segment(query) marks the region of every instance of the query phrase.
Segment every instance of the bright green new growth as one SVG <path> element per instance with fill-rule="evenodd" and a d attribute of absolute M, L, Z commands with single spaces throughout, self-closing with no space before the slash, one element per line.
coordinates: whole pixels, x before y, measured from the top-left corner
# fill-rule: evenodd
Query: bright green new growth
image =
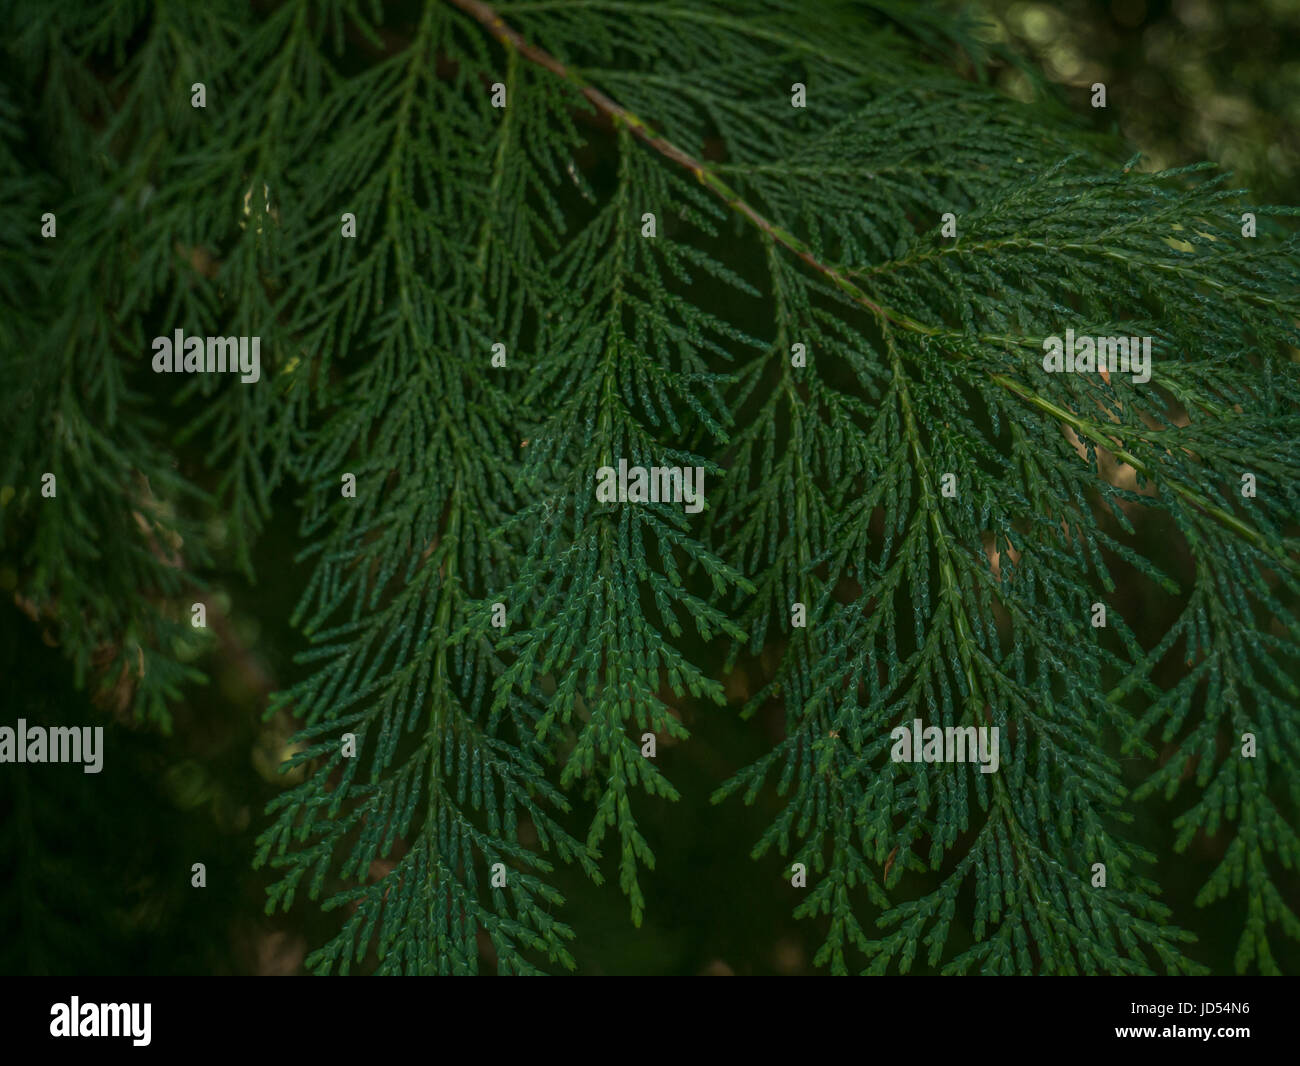
<path fill-rule="evenodd" d="M 242 565 L 286 476 L 300 485 L 307 587 L 293 620 L 312 641 L 307 678 L 272 700 L 304 721 L 292 761 L 306 776 L 272 805 L 256 859 L 284 871 L 268 905 L 288 907 L 301 891 L 342 912 L 340 932 L 307 960 L 316 972 L 345 972 L 374 952 L 380 973 L 476 972 L 481 928 L 503 973 L 573 966 L 553 864 L 613 865 L 638 923 L 652 854 L 636 822 L 642 795 L 678 796 L 640 746 L 643 731 L 687 740 L 672 701 L 687 694 L 724 704 L 723 685 L 699 665 L 706 642 L 726 638 L 732 663 L 774 648 L 778 664 L 748 706 L 784 702 L 787 738 L 714 798 L 779 786 L 785 809 L 755 847 L 809 866 L 801 914 L 830 916 L 818 962 L 837 972 L 907 970 L 918 956 L 949 973 L 1194 971 L 1157 886 L 1156 857 L 1124 834 L 1133 804 L 1153 792 L 1182 798 L 1175 848 L 1202 831 L 1233 834 L 1224 860 L 1196 901 L 1245 900 L 1237 969 L 1275 972 L 1269 939 L 1300 934 L 1276 881 L 1300 862 L 1300 619 L 1299 242 L 1259 207 L 1195 171 L 1144 175 L 1052 105 L 1017 105 L 953 68 L 981 70 L 986 58 L 966 23 L 923 5 L 755 0 L 428 2 L 396 36 L 381 31 L 378 5 L 290 0 L 259 20 L 246 5 L 65 5 L 17 21 L 13 83 L 0 84 L 0 342 L 13 387 L 4 394 L 4 535 L 27 544 L 24 596 L 54 614 L 81 673 L 107 640 L 141 710 L 160 721 L 188 670 L 174 652 L 187 627 L 182 566 L 202 573 L 201 504 L 225 509 Z M 252 386 L 200 375 L 174 386 L 199 414 L 184 433 L 209 447 L 212 496 L 174 469 L 147 362 L 149 338 L 171 330 L 262 337 L 263 381 Z M 596 501 L 595 471 L 618 462 L 706 467 L 707 511 Z M 1043 337 L 1076 334 L 1154 337 L 1153 380 L 1042 372 Z M 889 730 L 913 721 L 1000 727 L 1002 767 L 891 762 Z M 1089 625 L 1090 605 L 1138 579 L 1181 597 L 1181 613 L 1156 647 L 1143 647 L 1112 604 L 1104 631 Z M 1135 548 L 1133 517 L 1157 511 L 1191 555 L 1192 583 Z M 45 125 L 44 170 L 18 165 L 20 104 Z M 974 883 L 974 944 L 956 951 L 947 940 L 962 890 Z M 584 840 L 563 828 L 584 783 L 596 807 Z M 1150 776 L 1134 794 L 1123 786 L 1119 757 L 1144 759 Z M 1152 677 L 1168 653 L 1187 666 L 1172 688 Z M 937 891 L 909 895 L 905 877 L 941 870 Z M 33 237 L 43 210 L 59 212 L 58 242 Z M 59 508 L 38 497 L 43 470 L 60 475 Z M 123 72 L 110 87 L 88 74 L 95 55 Z M 207 84 L 207 108 L 189 107 L 194 81 Z M 807 605 L 807 628 L 790 628 L 792 603 Z M 1242 237 L 1244 211 L 1259 217 L 1259 237 Z M 791 107 L 792 83 L 806 84 L 808 107 Z"/>

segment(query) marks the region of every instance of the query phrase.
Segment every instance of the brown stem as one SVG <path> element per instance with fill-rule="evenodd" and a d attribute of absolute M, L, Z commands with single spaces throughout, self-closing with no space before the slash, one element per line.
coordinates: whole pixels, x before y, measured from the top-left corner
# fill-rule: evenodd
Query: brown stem
<path fill-rule="evenodd" d="M 498 41 L 572 85 L 602 114 L 616 126 L 624 124 L 639 141 L 690 172 L 704 185 L 714 190 L 729 206 L 813 268 L 829 278 L 850 297 L 884 319 L 920 332 L 933 333 L 932 329 L 880 306 L 836 269 L 820 261 L 802 240 L 770 221 L 744 200 L 701 161 L 652 130 L 646 123 L 598 89 L 585 83 L 580 76 L 544 50 L 526 42 L 520 33 L 510 26 L 487 4 L 478 0 L 448 0 L 455 6 L 481 23 Z"/>

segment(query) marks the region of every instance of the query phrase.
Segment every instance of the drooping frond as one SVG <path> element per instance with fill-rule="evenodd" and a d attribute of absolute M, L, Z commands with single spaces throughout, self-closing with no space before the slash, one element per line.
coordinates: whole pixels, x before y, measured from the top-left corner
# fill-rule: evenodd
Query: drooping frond
<path fill-rule="evenodd" d="M 378 3 L 145 5 L 91 1 L 18 20 L 0 90 L 0 347 L 14 387 L 3 394 L 2 549 L 20 556 L 17 597 L 118 704 L 164 723 L 200 640 L 186 616 L 218 561 L 254 575 L 273 501 L 292 497 L 300 518 L 299 588 L 300 671 L 271 704 L 302 722 L 255 859 L 277 870 L 271 909 L 308 896 L 338 914 L 337 932 L 308 958 L 315 972 L 529 972 L 574 966 L 554 866 L 572 862 L 598 881 L 613 869 L 638 924 L 655 855 L 643 812 L 680 792 L 654 755 L 656 742 L 692 743 L 683 707 L 731 714 L 718 661 L 757 680 L 739 714 L 778 704 L 785 734 L 714 796 L 779 794 L 781 810 L 754 846 L 753 878 L 807 875 L 798 909 L 827 933 L 816 961 L 836 972 L 1195 972 L 1189 916 L 1162 900 L 1161 863 L 1199 838 L 1222 848 L 1198 904 L 1234 897 L 1245 914 L 1236 968 L 1275 972 L 1277 937 L 1300 939 L 1284 879 L 1300 860 L 1300 621 L 1300 293 L 1300 244 L 1287 216 L 1197 168 L 1151 174 L 1052 100 L 1015 103 L 991 88 L 978 28 L 931 3 L 692 0 L 428 0 L 394 23 Z M 261 338 L 261 376 L 153 374 L 150 341 L 173 334 Z M 1142 829 L 1158 794 L 1183 805 L 1163 852 Z M 964 743 L 965 759 L 899 754 L 930 728 Z M 1050 361 L 1080 337 L 1093 347 L 1082 369 Z M 42 212 L 58 215 L 58 239 L 39 237 Z"/>

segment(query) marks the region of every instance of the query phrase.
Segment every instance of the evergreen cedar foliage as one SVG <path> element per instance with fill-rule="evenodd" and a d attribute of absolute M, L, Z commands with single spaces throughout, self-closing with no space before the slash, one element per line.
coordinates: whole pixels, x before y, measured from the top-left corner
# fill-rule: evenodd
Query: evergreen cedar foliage
<path fill-rule="evenodd" d="M 163 730 L 194 669 L 189 609 L 222 557 L 246 569 L 281 485 L 300 505 L 304 680 L 271 698 L 303 723 L 291 761 L 302 776 L 268 810 L 254 861 L 277 869 L 270 909 L 306 896 L 337 912 L 337 934 L 307 958 L 314 972 L 475 973 L 485 935 L 502 973 L 572 968 L 556 864 L 613 874 L 639 923 L 654 857 L 637 824 L 647 797 L 677 794 L 640 746 L 643 732 L 688 742 L 675 700 L 726 702 L 720 661 L 763 671 L 746 707 L 783 706 L 786 736 L 713 797 L 734 804 L 778 788 L 784 807 L 755 847 L 755 878 L 809 871 L 796 909 L 827 931 L 816 962 L 834 972 L 1195 972 L 1180 919 L 1160 899 L 1160 862 L 1206 832 L 1228 842 L 1196 905 L 1232 898 L 1239 971 L 1275 972 L 1278 938 L 1300 938 L 1300 921 L 1283 888 L 1300 860 L 1300 621 L 1299 245 L 1290 222 L 1205 168 L 1152 175 L 1045 90 L 1030 106 L 987 85 L 988 54 L 965 19 L 923 3 L 778 0 L 431 2 L 387 9 L 356 0 L 155 4 L 88 2 L 10 5 L 0 108 L 0 342 L 3 346 L 3 537 L 22 561 L 16 601 L 57 631 L 79 682 L 113 694 Z M 262 379 L 151 373 L 151 338 L 174 330 L 261 338 Z M 892 762 L 889 730 L 914 721 L 1000 727 L 1001 767 Z M 597 501 L 596 469 L 618 463 L 704 467 L 707 509 Z M 1075 334 L 1154 337 L 1153 376 L 1043 373 L 1043 338 Z M 1140 643 L 1116 593 L 1136 584 L 1169 605 L 1162 636 Z M 1176 815 L 1154 854 L 1128 824 L 1144 798 L 1160 794 Z M 209 475 L 183 476 L 179 450 L 205 457 Z M 57 214 L 57 238 L 39 237 L 43 212 Z M 229 543 L 211 540 L 212 515 L 224 515 Z M 593 816 L 573 834 L 577 801 Z"/>

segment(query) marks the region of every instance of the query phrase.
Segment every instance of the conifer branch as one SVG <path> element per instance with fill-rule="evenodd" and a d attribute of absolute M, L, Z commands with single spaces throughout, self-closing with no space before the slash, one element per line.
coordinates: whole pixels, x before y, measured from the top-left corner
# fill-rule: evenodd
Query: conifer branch
<path fill-rule="evenodd" d="M 883 263 L 866 271 L 842 271 L 821 261 L 804 241 L 764 216 L 721 179 L 713 169 L 656 132 L 645 122 L 543 49 L 530 44 L 489 5 L 481 0 L 448 0 L 483 25 L 499 42 L 577 88 L 592 105 L 615 125 L 627 127 L 637 139 L 667 159 L 681 166 L 754 226 L 824 276 L 852 300 L 877 316 L 885 328 L 891 323 L 928 337 L 944 336 L 948 331 L 927 325 L 878 303 L 852 281 L 853 276 L 900 268 L 920 262 L 923 258 L 1001 247 L 1032 247 L 1047 250 L 1094 250 L 1094 246 L 1076 242 L 1055 245 L 1015 238 L 973 246 L 954 246 L 920 256 Z M 1279 560 L 1290 569 L 1300 568 L 1286 552 L 1268 545 L 1260 533 L 1182 484 L 1174 483 L 1175 491 Z M 990 378 L 1000 386 L 1041 409 L 1057 411 L 1061 419 L 1095 440 L 1096 430 L 1001 374 L 990 373 Z M 1149 468 L 1125 452 L 1115 453 L 1145 476 L 1152 477 Z M 1154 269 L 1178 271 L 1178 264 L 1165 260 L 1145 261 Z M 1255 293 L 1249 295 L 1258 302 L 1281 310 L 1280 302 Z M 1128 262 L 1126 257 L 1104 248 L 1102 255 Z M 1216 287 L 1224 287 L 1218 281 L 1201 278 Z"/>
<path fill-rule="evenodd" d="M 1240 193 L 1186 172 L 1119 172 L 1115 139 L 1083 134 L 1051 106 L 1013 103 L 954 59 L 970 24 L 927 3 L 827 3 L 808 19 L 788 0 L 430 0 L 413 13 L 414 33 L 387 33 L 356 3 L 317 19 L 308 1 L 224 10 L 69 0 L 0 50 L 0 348 L 25 384 L 0 396 L 0 534 L 31 614 L 57 604 L 60 644 L 80 679 L 98 673 L 106 648 L 122 663 L 120 691 L 160 721 L 198 667 L 177 597 L 212 572 L 215 549 L 274 567 L 283 539 L 251 553 L 285 474 L 299 479 L 304 578 L 287 622 L 302 633 L 304 671 L 274 702 L 302 722 L 286 766 L 301 771 L 270 804 L 254 862 L 277 869 L 268 909 L 318 899 L 341 923 L 306 959 L 309 970 L 401 972 L 530 972 L 543 960 L 573 969 L 550 859 L 579 866 L 598 885 L 603 841 L 638 923 L 660 815 L 642 799 L 680 797 L 637 735 L 686 740 L 689 700 L 783 713 L 785 734 L 713 794 L 777 799 L 753 850 L 805 864 L 796 915 L 826 921 L 813 964 L 848 973 L 852 948 L 877 970 L 1119 973 L 1195 969 L 1138 844 L 1116 833 L 1154 793 L 1195 792 L 1170 828 L 1169 850 L 1228 827 L 1228 850 L 1197 902 L 1243 893 L 1249 901 L 1236 967 L 1272 971 L 1271 934 L 1300 935 L 1277 873 L 1300 864 L 1292 794 L 1275 789 L 1297 759 L 1296 438 L 1300 426 L 1295 237 L 1237 229 Z M 272 373 L 252 388 L 217 377 L 153 377 L 146 352 L 154 322 L 264 335 Z M 1037 371 L 1035 350 L 1066 322 L 1097 335 L 1140 332 L 1160 356 L 1126 381 L 1085 361 Z M 892 734 L 918 722 L 1003 733 L 1003 750 L 934 758 Z M 709 493 L 611 492 L 602 472 L 649 458 Z M 1178 596 L 1186 543 L 1195 567 L 1185 604 L 1126 624 L 1133 593 Z M 216 106 L 190 105 L 179 76 L 199 58 Z M 596 805 L 576 838 L 557 823 L 581 788 Z M 1153 510 L 1173 519 L 1179 546 L 1152 550 Z M 779 98 L 773 69 L 814 87 L 815 100 Z M 1147 782 L 1128 793 L 1120 757 L 1152 759 Z M 41 92 L 56 56 L 74 92 Z M 35 236 L 32 220 L 59 209 L 57 241 Z M 152 486 L 148 509 L 122 489 L 136 475 Z M 705 647 L 727 636 L 725 684 Z M 229 654 L 227 623 L 209 612 L 209 629 Z M 1224 752 L 1223 735 L 1250 737 L 1250 753 Z M 1247 506 L 1220 484 L 1241 470 Z"/>
<path fill-rule="evenodd" d="M 807 264 L 830 279 L 839 289 L 881 318 L 923 333 L 935 332 L 923 325 L 880 306 L 848 280 L 841 272 L 819 260 L 805 242 L 782 227 L 770 221 L 748 203 L 703 162 L 657 133 L 644 121 L 594 86 L 587 84 L 579 74 L 542 49 L 526 42 L 520 33 L 505 22 L 492 7 L 480 0 L 447 0 L 478 21 L 499 41 L 573 86 L 603 115 L 615 125 L 628 128 L 635 137 L 650 148 L 694 175 L 699 182 L 719 196 L 728 206 L 747 219 L 761 231 L 787 248 Z"/>
<path fill-rule="evenodd" d="M 1149 466 L 1111 436 L 1087 420 L 1040 396 L 1031 389 L 1003 374 L 990 375 L 995 382 L 1032 405 L 1058 419 L 1095 443 L 1111 451 L 1116 457 L 1153 482 L 1158 480 Z M 1171 478 L 1168 483 L 1177 494 L 1241 536 L 1292 572 L 1300 572 L 1300 563 L 1281 546 L 1272 544 L 1263 535 L 1236 516 L 1208 500 L 1176 479 Z"/>

